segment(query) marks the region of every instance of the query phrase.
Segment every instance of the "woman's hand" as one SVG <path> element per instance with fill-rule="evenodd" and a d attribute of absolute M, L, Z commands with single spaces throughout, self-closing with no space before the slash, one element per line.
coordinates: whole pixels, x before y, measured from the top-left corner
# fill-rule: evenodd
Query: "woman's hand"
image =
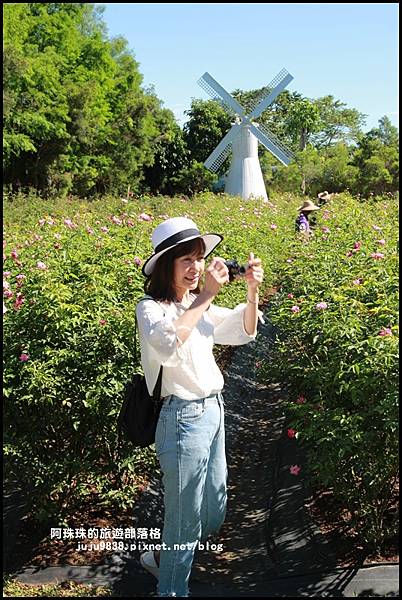
<path fill-rule="evenodd" d="M 205 271 L 205 278 L 204 287 L 190 306 L 174 323 L 177 332 L 178 345 L 180 346 L 187 340 L 193 329 L 204 313 L 209 307 L 214 298 L 219 292 L 223 284 L 229 281 L 229 272 L 222 258 L 214 258 Z"/>
<path fill-rule="evenodd" d="M 205 272 L 205 279 L 203 291 L 215 296 L 218 294 L 222 286 L 229 281 L 229 272 L 227 267 L 223 259 L 219 257 L 213 258 L 210 264 L 207 268 Z"/>
<path fill-rule="evenodd" d="M 253 291 L 254 292 L 258 290 L 258 286 L 263 280 L 263 269 L 261 265 L 261 259 L 253 256 L 255 255 L 250 251 L 248 261 L 248 267 L 244 276 L 248 286 L 249 291 Z"/>

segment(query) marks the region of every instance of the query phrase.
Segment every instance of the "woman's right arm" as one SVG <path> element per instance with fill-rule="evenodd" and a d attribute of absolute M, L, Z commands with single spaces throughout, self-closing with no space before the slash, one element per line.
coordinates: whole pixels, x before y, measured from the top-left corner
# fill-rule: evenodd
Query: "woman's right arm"
<path fill-rule="evenodd" d="M 214 258 L 206 270 L 205 275 L 205 283 L 203 289 L 191 305 L 178 319 L 174 321 L 174 324 L 178 338 L 182 344 L 187 340 L 195 326 L 220 290 L 223 284 L 229 281 L 228 269 L 222 259 L 218 258 Z"/>

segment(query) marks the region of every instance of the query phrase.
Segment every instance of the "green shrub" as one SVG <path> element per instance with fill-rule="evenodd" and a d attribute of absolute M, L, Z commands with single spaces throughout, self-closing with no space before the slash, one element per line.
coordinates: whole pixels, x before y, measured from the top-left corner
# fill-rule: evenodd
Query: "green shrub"
<path fill-rule="evenodd" d="M 269 225 L 275 208 L 262 202 L 245 203 L 238 199 L 204 193 L 194 198 L 144 197 L 134 200 L 106 197 L 90 202 L 70 197 L 57 201 L 31 195 L 6 198 L 4 221 L 5 231 L 4 265 L 6 288 L 6 312 L 4 322 L 5 455 L 7 472 L 23 478 L 33 485 L 32 496 L 38 517 L 66 516 L 77 498 L 93 492 L 104 502 L 114 502 L 123 508 L 133 503 L 136 489 L 142 485 L 144 473 L 157 467 L 154 449 L 132 451 L 128 444 L 118 454 L 115 442 L 115 423 L 125 382 L 139 365 L 134 362 L 134 313 L 136 303 L 143 293 L 142 263 L 151 252 L 150 234 L 155 225 L 166 217 L 186 214 L 194 219 L 201 230 L 222 232 L 226 237 L 218 251 L 226 257 L 246 261 L 250 249 L 261 255 L 266 266 L 268 286 L 275 259 L 268 238 L 278 250 L 283 240 Z M 225 289 L 218 302 L 232 306 L 245 299 L 244 283 L 238 281 Z"/>
<path fill-rule="evenodd" d="M 77 500 L 94 492 L 101 503 L 130 508 L 149 471 L 158 468 L 154 449 L 133 450 L 127 444 L 117 453 L 115 423 L 125 382 L 139 366 L 134 359 L 134 309 L 143 292 L 141 265 L 151 252 L 150 234 L 155 225 L 170 216 L 187 215 L 205 232 L 221 232 L 225 237 L 216 254 L 246 262 L 250 250 L 262 258 L 265 274 L 262 295 L 275 284 L 281 288 L 269 305 L 269 317 L 280 333 L 272 355 L 261 370 L 264 378 L 278 377 L 289 385 L 288 420 L 309 453 L 309 468 L 314 482 L 332 489 L 336 498 L 349 510 L 362 541 L 377 546 L 396 525 L 385 518 L 397 472 L 398 431 L 397 402 L 398 345 L 397 296 L 398 275 L 397 204 L 393 197 L 375 198 L 370 202 L 339 194 L 318 213 L 315 234 L 309 241 L 294 233 L 294 221 L 301 199 L 289 193 L 268 201 L 248 202 L 222 194 L 203 193 L 190 197 L 143 196 L 132 200 L 104 196 L 91 202 L 69 196 L 65 199 L 41 198 L 33 193 L 6 197 L 4 216 L 4 299 L 7 310 L 4 316 L 4 428 L 6 472 L 30 482 L 36 517 L 64 521 Z M 215 302 L 232 307 L 245 299 L 244 282 L 238 281 L 224 287 Z"/>
<path fill-rule="evenodd" d="M 335 496 L 352 515 L 352 522 L 362 541 L 369 545 L 380 546 L 385 537 L 395 531 L 396 521 L 385 523 L 385 513 L 389 506 L 398 472 L 398 287 L 397 204 L 392 200 L 360 203 L 345 195 L 337 197 L 319 216 L 314 238 L 307 242 L 298 239 L 293 246 L 292 260 L 283 274 L 281 290 L 271 304 L 270 317 L 280 332 L 276 348 L 274 362 L 266 365 L 265 373 L 273 370 L 289 384 L 290 396 L 287 408 L 290 426 L 298 432 L 298 441 L 307 443 L 310 472 L 317 483 L 333 490 Z"/>

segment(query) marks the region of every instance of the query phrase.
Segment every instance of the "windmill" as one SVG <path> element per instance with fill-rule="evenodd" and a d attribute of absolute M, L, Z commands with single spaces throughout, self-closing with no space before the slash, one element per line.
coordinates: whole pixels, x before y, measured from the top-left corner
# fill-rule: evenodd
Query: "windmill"
<path fill-rule="evenodd" d="M 282 69 L 278 74 L 264 89 L 262 93 L 254 102 L 248 115 L 236 99 L 230 94 L 206 71 L 198 81 L 201 87 L 214 99 L 218 100 L 230 114 L 235 114 L 235 120 L 231 128 L 207 159 L 203 165 L 212 171 L 216 173 L 232 149 L 232 158 L 225 184 L 225 192 L 232 195 L 238 195 L 246 199 L 253 197 L 262 197 L 267 200 L 267 195 L 258 157 L 258 142 L 262 143 L 278 160 L 287 166 L 293 157 L 292 152 L 265 126 L 255 123 L 254 120 L 270 105 L 293 78 L 286 70 Z"/>

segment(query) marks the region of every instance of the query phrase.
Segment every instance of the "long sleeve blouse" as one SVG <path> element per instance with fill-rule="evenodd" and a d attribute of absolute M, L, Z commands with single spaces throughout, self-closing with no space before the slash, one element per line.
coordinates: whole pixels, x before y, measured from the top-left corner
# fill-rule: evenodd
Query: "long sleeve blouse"
<path fill-rule="evenodd" d="M 244 328 L 243 320 L 246 304 L 240 304 L 233 309 L 224 308 L 211 304 L 194 327 L 186 341 L 182 344 L 176 333 L 175 322 L 188 308 L 181 303 L 156 301 L 148 297 L 137 304 L 136 311 L 141 351 L 141 362 L 149 392 L 152 393 L 158 377 L 160 366 L 163 365 L 161 397 L 173 394 L 189 401 L 205 397 L 220 392 L 224 384 L 223 376 L 215 361 L 212 349 L 214 344 L 237 345 L 245 344 L 255 339 L 255 335 L 249 335 Z"/>

